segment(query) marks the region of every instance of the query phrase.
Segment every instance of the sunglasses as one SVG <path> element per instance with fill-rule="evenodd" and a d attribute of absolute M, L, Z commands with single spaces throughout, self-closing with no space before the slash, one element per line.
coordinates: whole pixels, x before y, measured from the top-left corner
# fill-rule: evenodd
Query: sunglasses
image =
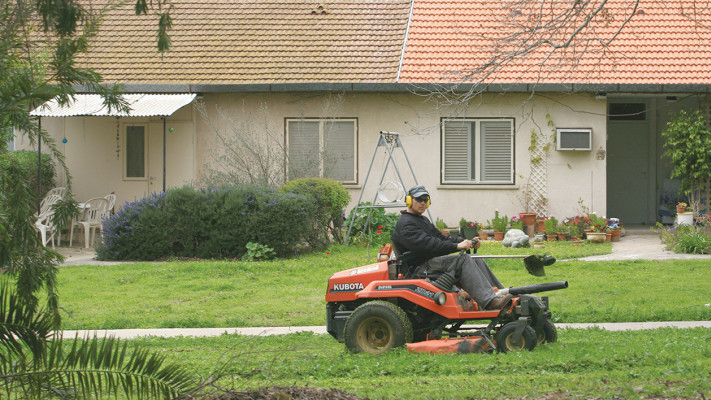
<path fill-rule="evenodd" d="M 423 203 L 428 201 L 429 199 L 429 197 L 421 196 L 419 197 L 413 198 L 418 202 Z"/>

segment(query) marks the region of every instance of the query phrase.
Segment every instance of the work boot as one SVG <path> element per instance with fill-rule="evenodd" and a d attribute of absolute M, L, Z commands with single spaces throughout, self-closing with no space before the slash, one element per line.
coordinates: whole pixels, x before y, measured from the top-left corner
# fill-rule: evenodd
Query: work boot
<path fill-rule="evenodd" d="M 508 303 L 508 301 L 513 297 L 510 295 L 501 296 L 497 295 L 489 302 L 485 308 L 487 310 L 500 310 L 502 307 Z"/>

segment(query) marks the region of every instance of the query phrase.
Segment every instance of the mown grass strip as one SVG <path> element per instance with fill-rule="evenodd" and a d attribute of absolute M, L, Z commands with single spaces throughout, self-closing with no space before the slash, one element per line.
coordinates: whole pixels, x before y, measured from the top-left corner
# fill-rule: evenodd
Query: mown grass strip
<path fill-rule="evenodd" d="M 62 267 L 59 276 L 60 304 L 63 310 L 63 329 L 173 328 L 325 325 L 325 294 L 328 277 L 334 272 L 372 262 L 374 254 L 366 255 L 366 249 L 335 247 L 327 252 L 271 262 L 203 261 L 128 264 L 107 266 L 80 266 Z M 559 322 L 619 322 L 711 319 L 711 264 L 708 260 L 626 261 L 605 262 L 561 261 L 547 268 L 547 277 L 530 276 L 519 259 L 489 260 L 491 267 L 506 286 L 518 286 L 551 281 L 569 280 L 569 289 L 547 292 L 555 320 Z"/>

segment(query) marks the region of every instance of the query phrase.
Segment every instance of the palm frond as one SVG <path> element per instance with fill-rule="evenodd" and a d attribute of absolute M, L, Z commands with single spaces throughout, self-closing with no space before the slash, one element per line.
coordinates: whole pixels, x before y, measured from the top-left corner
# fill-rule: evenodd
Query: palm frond
<path fill-rule="evenodd" d="M 21 392 L 30 398 L 54 397 L 67 398 L 95 398 L 107 393 L 115 394 L 122 391 L 128 398 L 174 398 L 194 387 L 194 379 L 186 370 L 175 364 L 167 364 L 164 357 L 157 353 L 151 353 L 138 347 L 129 350 L 127 343 L 115 338 L 76 338 L 69 344 L 59 336 L 49 342 L 44 356 L 40 359 L 22 364 L 25 359 L 17 359 L 14 365 L 21 367 L 2 371 L 0 382 L 5 384 L 5 390 L 9 393 Z"/>

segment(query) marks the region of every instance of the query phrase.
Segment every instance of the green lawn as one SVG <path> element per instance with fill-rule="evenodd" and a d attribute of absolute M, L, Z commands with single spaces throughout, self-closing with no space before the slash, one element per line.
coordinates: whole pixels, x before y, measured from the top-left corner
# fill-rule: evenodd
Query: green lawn
<path fill-rule="evenodd" d="M 348 353 L 343 345 L 328 336 L 305 333 L 257 338 L 231 335 L 209 338 L 146 338 L 134 341 L 188 367 L 202 376 L 210 375 L 217 364 L 224 365 L 224 377 L 217 382 L 219 386 L 241 390 L 267 386 L 310 386 L 320 388 L 338 388 L 370 399 L 442 399 L 493 398 L 561 399 L 580 398 L 701 398 L 701 392 L 709 399 L 711 388 L 711 330 L 702 328 L 689 329 L 663 329 L 651 331 L 617 332 L 573 329 L 559 330 L 559 342 L 537 346 L 532 352 L 496 354 L 441 355 L 413 354 L 401 348 L 381 356 Z"/>
<path fill-rule="evenodd" d="M 191 261 L 187 262 L 141 263 L 106 266 L 72 266 L 60 268 L 59 287 L 64 329 L 95 329 L 325 325 L 325 291 L 328 278 L 334 272 L 371 262 L 374 258 L 374 251 L 368 256 L 366 249 L 334 247 L 328 253 L 313 254 L 294 259 L 265 262 Z M 551 281 L 569 280 L 569 289 L 548 292 L 555 322 L 590 322 L 700 320 L 711 320 L 711 264 L 706 260 L 634 261 L 598 262 L 566 261 L 547 267 L 547 277 L 537 277 L 527 274 L 520 259 L 501 259 L 488 262 L 506 286 L 518 286 Z M 486 253 L 502 250 L 492 246 Z M 599 249 L 591 244 L 583 248 Z"/>
<path fill-rule="evenodd" d="M 205 378 L 220 365 L 224 368 L 216 386 L 241 390 L 273 385 L 336 388 L 374 399 L 559 398 L 711 398 L 711 330 L 704 328 L 622 332 L 573 329 L 559 330 L 558 342 L 539 346 L 534 351 L 502 354 L 441 355 L 410 354 L 402 348 L 381 356 L 348 353 L 343 345 L 328 335 L 305 333 L 266 337 L 225 336 L 206 338 L 142 338 L 129 341 L 159 353 Z M 251 262 L 203 261 L 60 267 L 59 287 L 64 329 L 325 325 L 325 293 L 327 278 L 334 272 L 372 262 L 376 250 L 337 246 L 327 252 L 271 262 Z M 516 286 L 549 281 L 569 280 L 570 288 L 548 293 L 556 322 L 587 322 L 697 320 L 711 320 L 711 264 L 706 260 L 632 261 L 602 262 L 564 261 L 547 268 L 547 277 L 539 278 L 527 274 L 520 260 L 491 260 L 492 268 L 505 284 Z M 609 252 L 609 244 L 574 248 L 564 243 L 546 249 L 560 259 Z M 487 244 L 481 253 L 524 253 L 535 250 L 505 250 L 495 244 Z"/>

